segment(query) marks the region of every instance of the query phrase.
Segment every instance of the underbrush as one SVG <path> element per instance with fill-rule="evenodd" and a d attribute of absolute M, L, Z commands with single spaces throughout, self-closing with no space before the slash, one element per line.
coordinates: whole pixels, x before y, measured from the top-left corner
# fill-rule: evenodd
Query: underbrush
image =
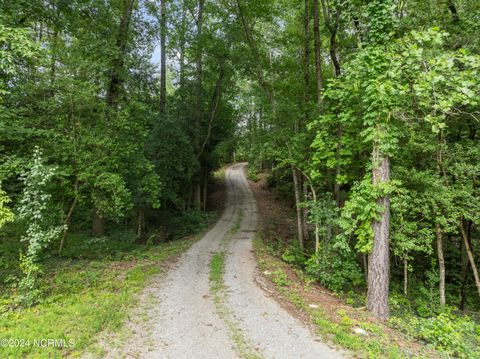
<path fill-rule="evenodd" d="M 416 345 L 424 348 L 425 353 L 419 356 L 395 344 L 396 340 L 391 338 L 385 333 L 380 324 L 375 324 L 368 319 L 360 320 L 350 317 L 347 312 L 340 310 L 333 316 L 320 306 L 314 309 L 310 308 L 302 294 L 284 271 L 285 263 L 289 264 L 304 288 L 308 288 L 308 283 L 319 282 L 318 272 L 310 270 L 320 265 L 308 262 L 300 249 L 296 245 L 288 246 L 284 244 L 265 244 L 259 236 L 255 239 L 254 246 L 260 268 L 270 279 L 280 294 L 299 309 L 308 313 L 320 333 L 334 343 L 354 352 L 356 356 L 368 358 L 373 357 L 398 358 L 413 357 L 480 358 L 480 325 L 471 317 L 460 313 L 449 307 L 435 310 L 435 303 L 430 302 L 431 308 L 427 313 L 424 309 L 424 304 L 420 297 L 414 307 L 403 295 L 392 293 L 390 300 L 392 316 L 386 325 Z M 365 294 L 353 289 L 346 291 L 339 290 L 334 291 L 345 303 L 355 307 L 365 307 Z M 355 327 L 364 330 L 365 334 L 355 334 Z M 321 283 L 332 290 L 331 283 Z M 321 270 L 328 273 L 328 267 Z M 420 316 L 418 310 L 425 315 Z"/>
<path fill-rule="evenodd" d="M 400 317 L 393 316 L 388 322 L 392 327 L 405 333 L 410 337 L 432 345 L 439 351 L 449 357 L 462 358 L 480 358 L 480 326 L 467 316 L 453 313 L 452 308 L 446 308 L 442 313 L 428 318 L 424 318 L 411 314 L 404 315 Z"/>

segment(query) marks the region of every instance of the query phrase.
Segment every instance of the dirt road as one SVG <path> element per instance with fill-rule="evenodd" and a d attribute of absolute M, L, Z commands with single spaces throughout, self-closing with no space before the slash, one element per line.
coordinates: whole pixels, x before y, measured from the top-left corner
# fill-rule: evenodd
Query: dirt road
<path fill-rule="evenodd" d="M 148 288 L 143 297 L 152 299 L 144 307 L 141 314 L 145 319 L 129 322 L 130 333 L 118 348 L 107 353 L 107 357 L 148 358 L 175 358 L 224 359 L 245 357 L 294 359 L 299 358 L 341 358 L 340 354 L 327 346 L 255 284 L 256 265 L 252 250 L 252 239 L 255 234 L 257 219 L 255 200 L 246 180 L 243 170 L 244 164 L 236 164 L 226 170 L 227 194 L 226 209 L 217 224 L 186 252 L 168 274 Z M 227 309 L 228 314 L 220 312 L 210 288 L 209 278 L 212 253 L 225 251 L 224 283 L 225 293 L 222 305 Z M 247 349 L 248 354 L 239 349 L 239 345 Z"/>

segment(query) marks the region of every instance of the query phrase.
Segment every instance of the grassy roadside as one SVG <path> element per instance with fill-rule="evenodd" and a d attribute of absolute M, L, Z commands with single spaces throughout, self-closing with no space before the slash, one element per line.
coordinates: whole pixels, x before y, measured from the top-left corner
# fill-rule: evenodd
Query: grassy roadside
<path fill-rule="evenodd" d="M 10 309 L 5 305 L 1 307 L 0 322 L 0 339 L 23 339 L 24 345 L 11 344 L 0 348 L 0 358 L 9 358 L 27 357 L 34 358 L 54 358 L 68 356 L 77 357 L 86 350 L 95 342 L 97 334 L 104 330 L 117 330 L 128 316 L 128 311 L 136 302 L 136 294 L 146 286 L 150 278 L 162 271 L 162 266 L 175 256 L 189 248 L 197 237 L 148 246 L 142 245 L 132 245 L 128 251 L 117 253 L 113 259 L 105 253 L 105 257 L 93 259 L 53 259 L 46 264 L 43 287 L 48 290 L 42 302 L 34 307 L 23 309 Z M 43 339 L 61 339 L 74 344 L 61 348 L 52 345 L 43 347 L 34 344 L 34 340 Z"/>
<path fill-rule="evenodd" d="M 360 358 L 439 358 L 440 354 L 427 347 L 422 346 L 399 335 L 382 324 L 371 319 L 367 314 L 360 310 L 356 310 L 352 313 L 353 308 L 344 306 L 328 305 L 321 301 L 313 301 L 310 295 L 314 290 L 308 278 L 303 275 L 301 271 L 296 271 L 283 261 L 271 253 L 268 247 L 258 235 L 254 241 L 254 250 L 260 270 L 272 289 L 286 308 L 305 321 L 313 327 L 323 339 L 340 348 L 347 350 L 353 357 Z"/>

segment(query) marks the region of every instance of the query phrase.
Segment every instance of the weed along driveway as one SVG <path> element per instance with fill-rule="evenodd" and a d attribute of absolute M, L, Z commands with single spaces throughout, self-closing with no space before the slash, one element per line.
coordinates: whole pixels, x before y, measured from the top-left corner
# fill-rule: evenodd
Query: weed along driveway
<path fill-rule="evenodd" d="M 256 204 L 244 174 L 245 164 L 236 164 L 226 170 L 227 200 L 224 212 L 217 224 L 186 252 L 182 256 L 168 274 L 146 289 L 149 304 L 144 306 L 143 313 L 136 313 L 145 320 L 132 320 L 127 325 L 130 331 L 121 342 L 120 346 L 105 348 L 107 357 L 158 358 L 286 358 L 341 358 L 340 354 L 323 343 L 307 328 L 292 316 L 256 284 L 256 264 L 252 249 L 252 242 L 257 224 Z"/>

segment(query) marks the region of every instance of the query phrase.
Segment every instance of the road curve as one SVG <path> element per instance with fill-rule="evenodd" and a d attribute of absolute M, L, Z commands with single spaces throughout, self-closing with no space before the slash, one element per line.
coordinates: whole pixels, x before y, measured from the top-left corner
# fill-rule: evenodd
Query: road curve
<path fill-rule="evenodd" d="M 154 297 L 156 303 L 146 312 L 148 329 L 144 325 L 133 329 L 133 334 L 123 343 L 123 347 L 109 352 L 108 357 L 194 359 L 219 359 L 240 358 L 242 353 L 236 350 L 230 327 L 226 324 L 225 319 L 218 314 L 212 295 L 209 290 L 209 264 L 212 254 L 226 249 L 225 269 L 224 280 L 226 289 L 224 302 L 236 327 L 242 332 L 242 336 L 260 357 L 280 359 L 307 358 L 341 358 L 340 354 L 321 342 L 302 324 L 292 316 L 255 284 L 256 264 L 252 250 L 252 241 L 257 225 L 257 214 L 255 201 L 244 174 L 244 164 L 236 164 L 226 169 L 227 199 L 226 207 L 218 223 L 197 242 L 179 259 L 177 263 L 159 283 L 150 289 L 149 295 Z M 241 217 L 240 229 L 232 237 L 228 234 L 238 221 Z M 222 240 L 231 237 L 226 244 Z"/>

